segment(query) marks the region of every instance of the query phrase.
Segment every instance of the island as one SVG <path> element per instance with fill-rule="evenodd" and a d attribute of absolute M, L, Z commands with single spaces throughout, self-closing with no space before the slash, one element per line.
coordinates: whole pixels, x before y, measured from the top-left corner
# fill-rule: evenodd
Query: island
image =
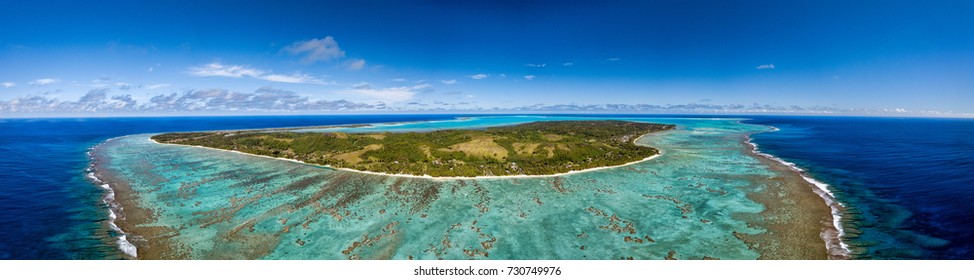
<path fill-rule="evenodd" d="M 543 121 L 482 129 L 464 129 L 393 133 L 299 132 L 288 130 L 257 130 L 169 133 L 155 135 L 150 138 L 159 143 L 198 146 L 299 161 L 328 167 L 389 174 L 440 177 L 512 176 L 551 175 L 596 168 L 622 165 L 647 159 L 659 154 L 658 149 L 635 144 L 636 139 L 650 133 L 672 129 L 675 125 L 609 120 L 593 121 Z"/>

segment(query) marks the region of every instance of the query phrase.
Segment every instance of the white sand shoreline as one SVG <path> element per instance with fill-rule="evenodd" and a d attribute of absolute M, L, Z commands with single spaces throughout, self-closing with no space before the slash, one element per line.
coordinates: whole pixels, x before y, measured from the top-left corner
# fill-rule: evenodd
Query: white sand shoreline
<path fill-rule="evenodd" d="M 516 175 L 475 176 L 471 177 L 459 176 L 451 176 L 443 177 L 427 175 L 399 174 L 394 174 L 360 170 L 309 163 L 294 159 L 252 154 L 238 151 L 201 146 L 169 143 L 161 143 L 153 139 L 149 136 L 149 140 L 157 144 L 164 145 L 172 145 L 201 148 L 234 153 L 258 157 L 281 160 L 336 170 L 360 173 L 364 174 L 411 178 L 416 178 L 436 180 L 454 180 L 477 179 L 514 179 L 537 178 L 555 177 L 588 172 L 627 166 L 655 159 L 663 154 L 662 150 L 657 149 L 657 154 L 640 160 L 618 165 L 597 167 L 580 170 L 573 170 L 562 173 L 538 175 L 526 175 L 522 174 Z M 634 143 L 653 132 L 649 132 L 633 140 Z"/>

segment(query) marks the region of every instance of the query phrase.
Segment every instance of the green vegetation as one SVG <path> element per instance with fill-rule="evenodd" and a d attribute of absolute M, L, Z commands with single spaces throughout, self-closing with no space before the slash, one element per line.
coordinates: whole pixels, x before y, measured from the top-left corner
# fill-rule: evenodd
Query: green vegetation
<path fill-rule="evenodd" d="M 345 133 L 341 132 L 305 133 L 282 131 L 227 131 L 160 134 L 152 137 L 156 142 L 191 145 L 238 151 L 252 154 L 293 159 L 314 164 L 393 174 L 429 175 L 435 177 L 458 176 L 467 177 L 482 176 L 531 175 L 555 174 L 598 167 L 618 165 L 640 160 L 658 153 L 656 149 L 634 144 L 634 140 L 644 134 L 674 128 L 670 125 L 617 121 L 550 121 L 474 130 L 445 130 L 426 132 L 392 133 Z"/>

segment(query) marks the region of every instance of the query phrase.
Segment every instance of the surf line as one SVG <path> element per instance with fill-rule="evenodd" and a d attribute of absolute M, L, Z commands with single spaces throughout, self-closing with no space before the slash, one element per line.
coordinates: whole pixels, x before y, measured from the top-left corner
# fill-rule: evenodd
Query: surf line
<path fill-rule="evenodd" d="M 108 207 L 108 225 L 110 229 L 118 234 L 116 241 L 118 248 L 125 254 L 133 258 L 137 258 L 137 249 L 132 243 L 128 241 L 128 234 L 121 229 L 115 222 L 123 212 L 123 207 L 115 200 L 115 193 L 109 184 L 108 184 L 96 176 L 95 167 L 96 160 L 92 153 L 97 147 L 116 138 L 112 138 L 107 140 L 101 144 L 95 146 L 89 149 L 86 153 L 91 162 L 88 168 L 86 168 L 86 176 L 91 182 L 106 191 L 102 198 L 102 202 Z"/>
<path fill-rule="evenodd" d="M 832 226 L 835 232 L 823 231 L 821 236 L 830 255 L 837 255 L 847 259 L 852 251 L 847 243 L 842 239 L 845 235 L 845 231 L 842 225 L 842 213 L 845 205 L 838 201 L 833 192 L 828 189 L 829 185 L 813 178 L 802 169 L 795 164 L 784 160 L 773 155 L 759 151 L 757 144 L 752 142 L 750 135 L 745 135 L 745 142 L 752 147 L 752 153 L 766 158 L 781 164 L 796 172 L 800 177 L 813 186 L 813 192 L 823 199 L 825 203 L 829 206 L 832 218 Z M 764 125 L 771 128 L 771 132 L 780 131 L 777 127 Z"/>

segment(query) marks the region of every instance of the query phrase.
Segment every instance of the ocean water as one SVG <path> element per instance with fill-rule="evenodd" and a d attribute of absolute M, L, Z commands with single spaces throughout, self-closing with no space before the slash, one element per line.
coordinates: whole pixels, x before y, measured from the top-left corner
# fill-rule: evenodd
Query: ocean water
<path fill-rule="evenodd" d="M 392 126 L 364 127 L 360 130 L 424 130 L 448 127 L 471 128 L 530 120 L 541 116 L 460 119 L 450 115 L 353 116 L 33 119 L 0 119 L 0 228 L 0 259 L 112 259 L 131 258 L 119 249 L 119 233 L 111 229 L 105 190 L 86 177 L 92 161 L 86 153 L 96 145 L 114 159 L 102 162 L 118 171 L 116 180 L 128 180 L 144 191 L 139 200 L 158 210 L 153 225 L 173 228 L 180 233 L 169 242 L 182 257 L 203 258 L 339 259 L 352 258 L 525 258 L 610 259 L 630 257 L 647 259 L 716 257 L 730 259 L 756 259 L 760 254 L 733 233 L 761 235 L 766 228 L 745 225 L 745 220 L 757 221 L 764 206 L 747 196 L 770 186 L 774 171 L 740 152 L 744 144 L 735 140 L 749 133 L 762 151 L 796 164 L 812 177 L 825 183 L 844 206 L 842 224 L 847 231 L 843 238 L 856 258 L 973 258 L 971 206 L 974 122 L 970 120 L 748 116 L 744 125 L 732 120 L 666 118 L 653 121 L 679 124 L 684 132 L 643 138 L 644 142 L 666 152 L 659 159 L 627 167 L 570 175 L 559 180 L 535 179 L 435 182 L 350 174 L 289 162 L 190 147 L 156 145 L 146 140 L 147 133 L 365 123 L 398 123 Z M 126 241 L 142 246 L 146 241 L 134 235 Z M 642 118 L 638 116 L 600 116 L 616 118 Z M 780 128 L 775 133 L 764 124 Z"/>
<path fill-rule="evenodd" d="M 894 118 L 836 117 L 759 117 L 747 122 L 777 127 L 781 131 L 754 135 L 754 140 L 762 151 L 778 156 L 803 168 L 813 177 L 830 185 L 839 200 L 847 206 L 848 215 L 844 226 L 849 233 L 845 241 L 856 246 L 855 257 L 877 259 L 974 259 L 974 178 L 974 119 Z"/>

